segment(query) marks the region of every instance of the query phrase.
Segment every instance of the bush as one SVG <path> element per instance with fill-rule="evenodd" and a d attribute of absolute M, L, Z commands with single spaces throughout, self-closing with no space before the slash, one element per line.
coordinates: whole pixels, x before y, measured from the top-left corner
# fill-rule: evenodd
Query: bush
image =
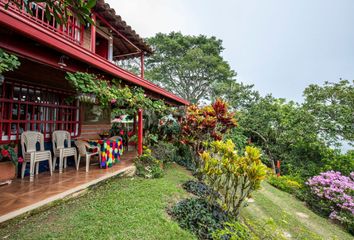
<path fill-rule="evenodd" d="M 303 186 L 298 178 L 290 176 L 281 176 L 277 177 L 276 175 L 272 175 L 268 177 L 268 182 L 275 187 L 283 191 L 290 193 L 294 193 L 303 187 Z"/>
<path fill-rule="evenodd" d="M 202 182 L 191 180 L 189 180 L 183 184 L 183 187 L 186 191 L 191 193 L 199 197 L 206 198 L 206 197 L 211 195 L 214 194 L 214 191 L 208 186 Z"/>
<path fill-rule="evenodd" d="M 212 236 L 214 240 L 245 240 L 256 239 L 252 234 L 246 225 L 236 221 L 237 222 L 225 222 L 224 225 L 224 229 L 219 229 L 214 232 Z"/>
<path fill-rule="evenodd" d="M 193 160 L 192 153 L 189 146 L 187 145 L 182 144 L 178 144 L 177 147 L 177 149 L 174 161 L 178 164 L 182 166 L 187 168 L 189 170 L 194 172 L 196 169 L 196 165 L 194 161 Z"/>
<path fill-rule="evenodd" d="M 213 206 L 209 205 L 205 199 L 198 199 L 193 198 L 187 199 L 181 201 L 169 210 L 169 212 L 182 228 L 188 230 L 197 235 L 199 239 L 212 239 L 212 233 L 217 230 L 222 228 L 223 223 L 228 220 L 228 216 L 221 208 L 217 206 Z"/>
<path fill-rule="evenodd" d="M 172 162 L 175 158 L 177 149 L 176 148 L 173 144 L 167 142 L 161 141 L 153 147 L 152 148 L 152 156 L 158 159 L 164 163 Z"/>
<path fill-rule="evenodd" d="M 329 215 L 330 218 L 339 222 L 345 226 L 351 233 L 354 233 L 354 172 L 351 173 L 349 177 L 343 175 L 339 172 L 332 171 L 328 171 L 320 174 L 309 179 L 306 184 L 309 186 L 311 193 L 309 199 L 307 199 L 311 207 L 315 208 L 315 210 L 319 211 L 324 214 Z"/>
<path fill-rule="evenodd" d="M 246 147 L 243 156 L 238 155 L 234 144 L 230 139 L 225 142 L 217 141 L 210 143 L 208 151 L 204 151 L 201 155 L 202 162 L 202 166 L 200 171 L 203 175 L 207 184 L 211 186 L 213 190 L 220 195 L 211 196 L 214 203 L 219 204 L 230 214 L 234 217 L 237 218 L 244 204 L 245 200 L 250 194 L 253 191 L 259 188 L 261 182 L 266 176 L 267 169 L 260 159 L 260 150 L 253 147 Z"/>
<path fill-rule="evenodd" d="M 144 153 L 140 156 L 137 157 L 134 161 L 136 168 L 136 174 L 139 176 L 146 178 L 158 178 L 163 177 L 164 172 L 163 171 L 162 166 L 162 162 L 155 158 L 151 155 L 151 150 L 149 149 L 144 149 Z"/>

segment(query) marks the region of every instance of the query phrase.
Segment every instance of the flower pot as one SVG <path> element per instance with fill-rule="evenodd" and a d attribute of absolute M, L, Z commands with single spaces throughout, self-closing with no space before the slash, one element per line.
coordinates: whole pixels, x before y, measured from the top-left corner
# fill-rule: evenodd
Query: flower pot
<path fill-rule="evenodd" d="M 0 185 L 8 183 L 12 183 L 11 182 L 16 176 L 16 168 L 14 164 L 10 161 L 8 162 L 0 162 Z"/>
<path fill-rule="evenodd" d="M 96 103 L 96 96 L 95 94 L 85 93 L 80 93 L 77 97 L 77 99 L 81 102 L 86 103 L 90 103 L 92 104 Z"/>

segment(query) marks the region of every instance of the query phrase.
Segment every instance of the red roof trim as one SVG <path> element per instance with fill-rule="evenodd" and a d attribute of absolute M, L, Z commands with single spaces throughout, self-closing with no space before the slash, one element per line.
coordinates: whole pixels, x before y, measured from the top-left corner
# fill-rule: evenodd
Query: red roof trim
<path fill-rule="evenodd" d="M 183 105 L 189 105 L 188 101 L 177 96 L 154 84 L 118 67 L 112 63 L 82 47 L 75 44 L 67 40 L 54 32 L 50 31 L 39 25 L 34 24 L 29 20 L 14 12 L 9 10 L 4 10 L 1 6 L 0 13 L 0 23 L 9 27 L 27 36 L 62 52 L 71 57 L 85 62 L 114 76 L 122 78 L 127 81 L 144 88 L 162 95 Z"/>

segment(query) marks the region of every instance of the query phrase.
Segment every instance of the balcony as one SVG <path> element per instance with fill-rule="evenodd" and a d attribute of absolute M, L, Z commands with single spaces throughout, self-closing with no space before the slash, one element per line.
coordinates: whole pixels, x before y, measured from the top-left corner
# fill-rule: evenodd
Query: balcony
<path fill-rule="evenodd" d="M 84 26 L 79 22 L 75 16 L 69 16 L 66 24 L 62 25 L 57 22 L 54 17 L 52 13 L 49 14 L 50 18 L 49 19 L 45 16 L 48 15 L 46 12 L 45 4 L 41 3 L 31 3 L 30 12 L 23 6 L 21 10 L 13 4 L 10 4 L 8 11 L 11 11 L 21 16 L 34 24 L 39 25 L 47 29 L 55 34 L 68 40 L 78 45 L 82 45 L 83 43 Z M 3 9 L 8 0 L 0 0 L 0 5 Z"/>

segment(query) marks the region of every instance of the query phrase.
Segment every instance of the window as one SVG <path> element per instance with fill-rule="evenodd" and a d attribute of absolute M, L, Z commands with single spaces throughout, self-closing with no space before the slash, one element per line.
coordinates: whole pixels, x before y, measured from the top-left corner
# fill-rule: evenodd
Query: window
<path fill-rule="evenodd" d="M 51 133 L 56 130 L 66 130 L 70 132 L 72 137 L 77 137 L 80 131 L 79 112 L 78 104 L 74 101 L 71 103 L 67 103 L 70 95 L 67 93 L 53 89 L 30 85 L 15 81 L 10 81 L 6 79 L 3 83 L 0 83 L 0 143 L 6 143 L 19 140 L 21 133 L 28 130 L 42 132 L 48 141 L 51 137 Z"/>

